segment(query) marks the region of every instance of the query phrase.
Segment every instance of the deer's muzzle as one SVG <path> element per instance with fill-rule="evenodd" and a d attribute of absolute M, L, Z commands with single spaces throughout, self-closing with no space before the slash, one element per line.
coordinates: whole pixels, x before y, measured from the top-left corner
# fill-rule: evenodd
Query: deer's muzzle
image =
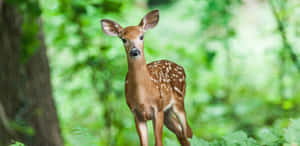
<path fill-rule="evenodd" d="M 136 57 L 140 55 L 141 54 L 140 50 L 136 48 L 132 48 L 129 52 L 129 55 L 132 57 Z"/>

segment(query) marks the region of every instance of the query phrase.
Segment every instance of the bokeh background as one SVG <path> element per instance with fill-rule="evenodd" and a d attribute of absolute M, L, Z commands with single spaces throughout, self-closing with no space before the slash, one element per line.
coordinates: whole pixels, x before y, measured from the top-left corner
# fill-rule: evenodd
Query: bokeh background
<path fill-rule="evenodd" d="M 133 117 L 125 102 L 124 88 L 127 63 L 125 51 L 119 38 L 106 36 L 101 29 L 100 20 L 104 18 L 114 20 L 124 27 L 138 24 L 144 15 L 152 9 L 160 9 L 160 20 L 158 26 L 145 34 L 145 52 L 147 62 L 162 59 L 168 59 L 184 67 L 187 75 L 187 89 L 185 103 L 188 119 L 194 134 L 191 145 L 287 145 L 296 146 L 300 144 L 300 119 L 296 120 L 300 115 L 300 2 L 296 0 L 127 0 L 32 0 L 26 1 L 14 0 L 7 0 L 3 2 L 16 7 L 23 16 L 22 30 L 27 38 L 21 42 L 25 44 L 20 53 L 21 62 L 33 54 L 39 45 L 34 37 L 37 33 L 38 28 L 42 29 L 50 65 L 52 91 L 64 146 L 108 146 L 139 145 L 138 136 L 136 132 Z M 173 146 L 179 145 L 174 134 L 164 127 L 164 145 Z M 154 145 L 154 136 L 151 122 L 148 123 L 150 145 Z M 25 132 L 29 132 L 29 137 L 35 135 L 34 128 L 29 127 Z"/>

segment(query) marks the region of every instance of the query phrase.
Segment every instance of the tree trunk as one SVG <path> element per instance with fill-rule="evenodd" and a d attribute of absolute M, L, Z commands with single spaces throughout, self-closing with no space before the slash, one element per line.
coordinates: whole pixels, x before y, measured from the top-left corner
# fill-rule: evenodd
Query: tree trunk
<path fill-rule="evenodd" d="M 37 39 L 39 40 L 40 46 L 31 57 L 27 59 L 26 63 L 21 63 L 21 59 L 22 19 L 22 15 L 18 13 L 16 6 L 10 5 L 0 0 L 0 83 L 0 146 L 6 146 L 16 140 L 21 142 L 28 146 L 59 146 L 63 145 L 54 101 L 53 99 L 50 78 L 50 72 L 42 28 L 42 24 L 40 20 L 35 21 L 40 24 L 40 30 Z"/>

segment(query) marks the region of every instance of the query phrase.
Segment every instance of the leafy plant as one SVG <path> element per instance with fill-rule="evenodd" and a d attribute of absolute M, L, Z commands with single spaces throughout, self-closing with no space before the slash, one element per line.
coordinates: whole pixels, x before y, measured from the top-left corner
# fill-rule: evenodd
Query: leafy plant
<path fill-rule="evenodd" d="M 205 140 L 194 137 L 191 141 L 191 145 L 194 146 L 262 146 L 278 146 L 287 145 L 296 146 L 300 144 L 299 138 L 300 136 L 300 117 L 299 119 L 291 120 L 291 122 L 290 126 L 286 129 L 284 131 L 276 128 L 267 129 L 265 128 L 260 130 L 259 134 L 257 139 L 247 136 L 246 132 L 240 131 L 234 132 L 226 135 L 219 139 L 211 141 L 210 142 Z"/>
<path fill-rule="evenodd" d="M 292 144 L 296 144 L 300 145 L 300 117 L 299 119 L 291 120 L 291 122 L 290 126 L 286 129 L 285 129 L 284 133 L 284 137 L 286 140 L 288 142 Z"/>
<path fill-rule="evenodd" d="M 14 143 L 9 146 L 25 146 L 23 143 L 16 141 Z"/>

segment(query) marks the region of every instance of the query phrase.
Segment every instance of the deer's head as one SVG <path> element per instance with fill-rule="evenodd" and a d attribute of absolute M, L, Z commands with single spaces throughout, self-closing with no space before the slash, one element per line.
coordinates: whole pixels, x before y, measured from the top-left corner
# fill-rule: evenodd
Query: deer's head
<path fill-rule="evenodd" d="M 122 27 L 116 22 L 112 20 L 104 19 L 101 20 L 101 23 L 102 29 L 107 35 L 112 36 L 118 36 L 123 42 L 124 47 L 125 47 L 128 60 L 129 61 L 134 61 L 139 59 L 143 57 L 144 55 L 144 33 L 148 30 L 153 28 L 158 24 L 159 18 L 159 10 L 153 10 L 146 15 L 137 26 L 129 26 L 124 28 Z"/>

